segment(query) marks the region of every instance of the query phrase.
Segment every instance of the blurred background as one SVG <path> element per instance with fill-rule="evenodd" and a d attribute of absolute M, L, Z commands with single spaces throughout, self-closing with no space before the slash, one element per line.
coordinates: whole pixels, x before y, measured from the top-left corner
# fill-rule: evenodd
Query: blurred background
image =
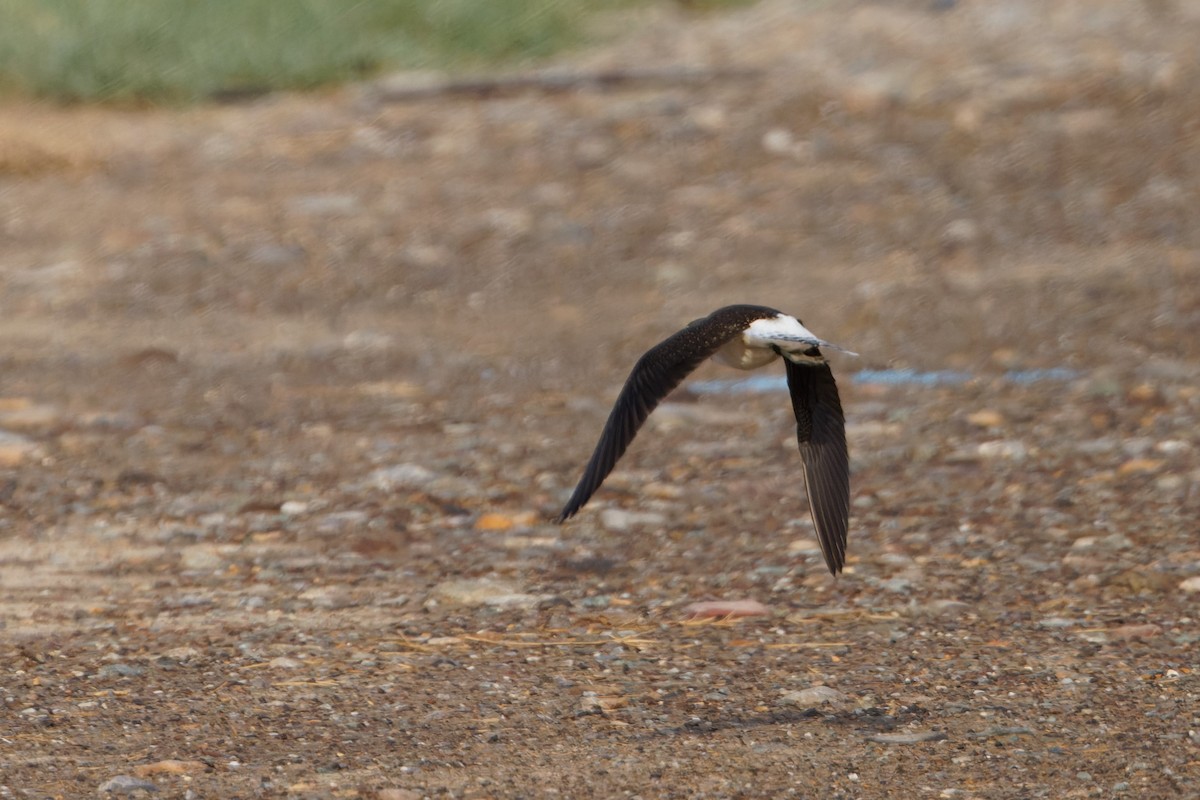
<path fill-rule="evenodd" d="M 163 348 L 208 364 L 214 351 L 246 349 L 267 360 L 364 346 L 388 370 L 431 357 L 458 382 L 487 373 L 565 389 L 601 364 L 614 369 L 661 332 L 727 301 L 762 301 L 794 311 L 830 339 L 846 339 L 874 366 L 1006 368 L 1165 363 L 1195 353 L 1197 232 L 1196 75 L 1189 48 L 1198 10 L 1188 2 L 1023 4 L 945 3 L 626 3 L 600 11 L 567 0 L 506 2 L 232 3 L 10 2 L 0 50 L 0 173 L 4 180 L 4 324 L 33 347 L 78 329 L 88 347 Z M 572 74 L 523 86 L 517 76 L 547 65 Z M 430 357 L 424 343 L 446 337 L 446 351 Z"/>
<path fill-rule="evenodd" d="M 1040 720 L 1037 703 L 1068 678 L 1088 706 L 1081 673 L 1105 675 L 1104 724 L 1156 745 L 1178 775 L 1196 774 L 1183 682 L 1163 689 L 1178 713 L 1142 730 L 1143 676 L 1196 661 L 1188 592 L 1199 591 L 1200 445 L 1200 2 L 1181 0 L 620 1 L 0 0 L 0 627 L 12 641 L 55 641 L 65 655 L 49 666 L 14 649 L 23 708 L 51 704 L 104 653 L 130 661 L 210 637 L 202 653 L 232 675 L 306 642 L 365 641 L 380 631 L 437 643 L 372 658 L 394 683 L 435 711 L 511 675 L 550 695 L 547 720 L 529 716 L 523 742 L 554 741 L 578 703 L 573 664 L 490 653 L 469 682 L 435 655 L 468 652 L 462 631 L 574 630 L 602 612 L 671 642 L 693 637 L 667 622 L 688 599 L 755 597 L 780 609 L 839 608 L 820 623 L 777 616 L 737 641 L 814 632 L 847 648 L 809 661 L 814 676 L 899 711 L 893 683 L 914 679 L 899 640 L 925 636 L 917 607 L 944 602 L 943 641 L 922 702 L 944 727 L 970 728 L 977 662 L 1010 664 L 1012 718 L 1079 743 L 1104 727 Z M 855 495 L 848 574 L 835 583 L 822 571 L 800 489 L 791 416 L 780 382 L 749 393 L 737 374 L 706 364 L 639 440 L 587 512 L 565 529 L 545 525 L 574 484 L 628 368 L 650 344 L 723 304 L 774 305 L 862 357 L 834 357 L 849 422 Z M 651 659 L 620 718 L 635 731 L 726 713 L 786 738 L 799 718 L 759 718 L 792 668 L 793 643 L 735 662 L 723 628 L 694 643 L 731 692 L 719 702 L 690 684 L 662 702 Z M 132 734 L 121 706 L 123 759 L 184 714 L 176 750 L 243 758 L 245 783 L 275 774 L 262 752 L 305 753 L 303 722 L 264 704 L 261 716 L 294 738 L 234 744 L 222 715 L 238 705 L 175 673 L 150 725 Z M 520 740 L 482 738 L 497 711 L 480 699 L 469 720 L 447 711 L 436 734 L 459 743 L 436 773 L 455 783 L 454 760 L 520 770 Z M 347 768 L 395 770 L 423 750 L 379 721 Z M 1022 760 L 1043 789 L 1082 764 L 1112 784 L 1136 780 L 1091 740 L 1069 769 Z M 938 786 L 1006 786 L 1002 761 L 954 762 L 938 754 Z M 713 759 L 704 768 L 718 796 L 731 776 L 792 775 L 794 762 L 755 750 L 737 768 Z M 533 604 L 497 610 L 437 588 L 490 575 Z M 1145 650 L 1114 655 L 1080 633 L 1123 623 L 1151 625 Z M 877 785 L 908 780 L 832 734 L 822 745 Z M 364 709 L 369 680 L 313 700 Z M 45 744 L 14 715 L 0 733 L 35 754 Z M 81 737 L 105 735 L 78 715 L 56 722 Z M 311 779 L 317 754 L 287 765 L 291 780 Z M 1144 796 L 1183 796 L 1158 771 Z M 292 704 L 289 688 L 266 682 L 259 696 Z M 377 711 L 408 720 L 415 713 L 399 699 Z M 571 797 L 614 787 L 579 783 Z M 169 705 L 194 690 L 189 710 Z"/>

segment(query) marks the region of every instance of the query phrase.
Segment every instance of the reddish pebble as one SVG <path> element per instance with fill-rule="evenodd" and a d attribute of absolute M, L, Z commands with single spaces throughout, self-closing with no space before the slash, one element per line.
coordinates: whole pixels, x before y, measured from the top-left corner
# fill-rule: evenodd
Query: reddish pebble
<path fill-rule="evenodd" d="M 732 600 L 728 601 L 705 601 L 693 603 L 686 607 L 685 612 L 689 618 L 714 617 L 740 617 L 765 615 L 770 613 L 770 608 L 755 600 Z"/>
<path fill-rule="evenodd" d="M 1107 634 L 1110 641 L 1124 641 L 1150 639 L 1159 636 L 1162 632 L 1161 626 L 1153 624 L 1128 624 L 1109 629 Z"/>

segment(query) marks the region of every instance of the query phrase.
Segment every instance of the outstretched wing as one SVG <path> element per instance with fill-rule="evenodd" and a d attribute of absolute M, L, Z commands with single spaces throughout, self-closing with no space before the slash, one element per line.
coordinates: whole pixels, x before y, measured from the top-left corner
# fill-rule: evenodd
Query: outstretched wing
<path fill-rule="evenodd" d="M 585 504 L 611 471 L 653 409 L 689 374 L 727 342 L 742 331 L 740 327 L 697 324 L 705 321 L 698 321 L 663 341 L 643 355 L 635 365 L 616 401 L 596 447 L 573 494 L 556 520 L 559 524 L 570 518 Z"/>
<path fill-rule="evenodd" d="M 825 363 L 795 363 L 785 358 L 788 383 L 797 425 L 797 437 L 805 471 L 805 479 L 811 514 L 825 560 L 832 574 L 836 575 L 844 567 L 849 511 L 849 466 L 844 417 L 836 384 L 829 365 Z"/>

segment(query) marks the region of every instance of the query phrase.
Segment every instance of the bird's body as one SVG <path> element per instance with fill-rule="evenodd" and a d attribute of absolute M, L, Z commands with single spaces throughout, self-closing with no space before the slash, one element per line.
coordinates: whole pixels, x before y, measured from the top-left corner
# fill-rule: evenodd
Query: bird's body
<path fill-rule="evenodd" d="M 764 307 L 750 306 L 734 306 L 727 308 L 750 309 L 754 311 L 771 312 L 777 316 L 756 318 L 717 350 L 713 357 L 719 362 L 738 369 L 751 370 L 767 365 L 780 356 L 798 363 L 824 363 L 824 356 L 807 352 L 817 345 L 829 345 L 803 326 L 798 319 Z M 707 320 L 696 320 L 692 325 L 703 324 Z"/>
<path fill-rule="evenodd" d="M 849 474 L 844 419 L 835 381 L 820 346 L 841 349 L 818 338 L 796 318 L 765 306 L 735 305 L 722 308 L 694 322 L 649 350 L 638 360 L 619 395 L 584 474 L 557 521 L 562 522 L 574 515 L 601 485 L 653 409 L 693 370 L 709 357 L 735 368 L 747 370 L 763 367 L 781 356 L 785 363 L 812 516 L 827 565 L 834 575 L 843 568 L 849 508 Z"/>

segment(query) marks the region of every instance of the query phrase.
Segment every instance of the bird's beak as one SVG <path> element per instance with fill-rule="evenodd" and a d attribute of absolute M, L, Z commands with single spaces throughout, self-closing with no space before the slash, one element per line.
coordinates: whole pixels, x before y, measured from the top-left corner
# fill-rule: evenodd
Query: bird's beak
<path fill-rule="evenodd" d="M 843 347 L 823 340 L 815 339 L 812 343 L 817 346 L 822 348 L 826 348 L 843 353 L 849 356 L 858 357 L 859 355 L 857 352 L 851 351 Z"/>

